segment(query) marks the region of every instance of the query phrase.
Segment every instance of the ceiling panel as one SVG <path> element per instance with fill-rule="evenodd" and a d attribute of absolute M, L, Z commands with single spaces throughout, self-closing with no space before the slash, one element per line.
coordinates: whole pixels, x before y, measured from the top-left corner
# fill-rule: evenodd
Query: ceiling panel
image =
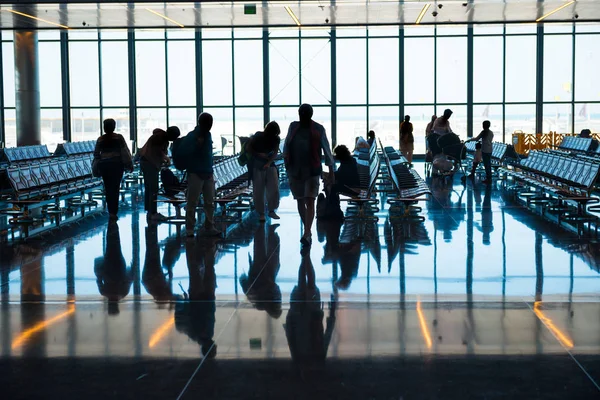
<path fill-rule="evenodd" d="M 27 5 L 22 2 L 0 5 L 0 25 L 2 29 L 36 29 L 56 28 L 56 23 L 74 29 L 100 28 L 105 29 L 130 28 L 185 27 L 293 27 L 297 25 L 286 9 L 287 5 L 303 26 L 312 27 L 414 24 L 423 7 L 430 5 L 420 24 L 513 23 L 531 22 L 564 5 L 568 6 L 546 18 L 544 22 L 586 21 L 600 21 L 600 0 L 579 0 L 575 2 L 560 0 L 473 0 L 433 2 L 423 1 L 408 1 L 403 3 L 395 1 L 339 0 L 334 2 L 326 1 L 304 1 L 287 2 L 283 1 L 243 2 L 163 2 L 107 3 L 78 3 L 50 4 L 42 3 Z M 256 4 L 256 14 L 247 16 L 244 12 L 244 3 Z M 36 16 L 39 21 L 25 15 Z"/>

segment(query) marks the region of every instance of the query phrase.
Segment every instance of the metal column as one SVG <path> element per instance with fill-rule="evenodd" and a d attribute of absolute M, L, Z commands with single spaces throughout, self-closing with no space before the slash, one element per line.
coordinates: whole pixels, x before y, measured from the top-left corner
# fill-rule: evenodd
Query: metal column
<path fill-rule="evenodd" d="M 467 111 L 466 109 L 467 117 L 467 137 L 472 139 L 473 135 L 473 109 L 474 87 L 473 81 L 474 77 L 474 51 L 473 26 L 469 25 L 467 32 Z"/>
<path fill-rule="evenodd" d="M 37 31 L 19 30 L 14 32 L 15 68 L 16 122 L 17 146 L 37 145 L 41 143 L 39 73 L 38 44 Z"/>
<path fill-rule="evenodd" d="M 544 94 L 543 89 L 544 55 L 544 29 L 542 24 L 537 27 L 537 44 L 536 69 L 537 73 L 536 78 L 536 133 L 542 133 L 543 125 L 543 96 Z"/>

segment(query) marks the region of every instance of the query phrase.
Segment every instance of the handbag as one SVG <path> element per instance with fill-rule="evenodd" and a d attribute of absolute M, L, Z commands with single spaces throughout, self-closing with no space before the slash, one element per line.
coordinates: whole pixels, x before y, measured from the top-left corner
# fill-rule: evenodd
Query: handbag
<path fill-rule="evenodd" d="M 101 177 L 100 164 L 100 159 L 96 158 L 94 158 L 92 162 L 92 175 L 97 178 L 100 177 Z"/>
<path fill-rule="evenodd" d="M 121 161 L 123 165 L 125 170 L 132 171 L 133 171 L 133 165 L 132 156 L 130 151 L 124 139 L 122 137 L 122 142 L 120 150 Z"/>

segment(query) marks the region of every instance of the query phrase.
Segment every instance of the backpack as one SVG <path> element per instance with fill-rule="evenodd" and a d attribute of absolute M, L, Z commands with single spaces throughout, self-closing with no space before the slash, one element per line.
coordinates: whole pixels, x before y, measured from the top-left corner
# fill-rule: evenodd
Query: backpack
<path fill-rule="evenodd" d="M 175 196 L 180 190 L 178 189 L 180 184 L 179 180 L 171 170 L 167 168 L 163 168 L 160 173 L 160 176 L 164 191 L 167 196 Z"/>
<path fill-rule="evenodd" d="M 248 143 L 251 139 L 245 142 L 241 147 L 240 153 L 238 157 L 238 162 L 241 167 L 246 166 L 250 161 L 252 157 L 246 150 L 246 147 Z"/>
<path fill-rule="evenodd" d="M 316 211 L 317 219 L 326 220 L 344 220 L 344 215 L 341 209 L 340 205 L 340 201 L 339 194 L 332 191 L 327 197 L 324 192 L 318 195 L 317 202 Z"/>
<path fill-rule="evenodd" d="M 195 146 L 185 146 L 184 141 L 188 138 L 189 134 L 184 137 L 179 138 L 174 141 L 171 148 L 172 157 L 173 163 L 176 169 L 180 171 L 185 171 L 189 165 L 188 161 L 193 155 L 194 149 L 195 151 Z"/>

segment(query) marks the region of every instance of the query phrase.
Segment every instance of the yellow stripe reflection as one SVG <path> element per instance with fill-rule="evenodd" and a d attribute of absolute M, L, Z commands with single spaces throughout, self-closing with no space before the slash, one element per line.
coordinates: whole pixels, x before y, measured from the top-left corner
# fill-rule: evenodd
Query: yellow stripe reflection
<path fill-rule="evenodd" d="M 175 322 L 175 318 L 176 317 L 172 316 L 155 331 L 151 336 L 149 342 L 149 347 L 152 348 L 157 345 L 160 341 L 167 333 L 172 327 Z"/>
<path fill-rule="evenodd" d="M 295 14 L 289 6 L 285 6 L 284 8 L 285 8 L 287 12 L 293 20 L 297 25 L 297 26 L 301 26 L 301 24 L 299 20 Z"/>
<path fill-rule="evenodd" d="M 71 29 L 67 26 L 63 25 L 43 19 L 32 15 L 13 10 L 9 9 L 8 9 L 2 11 L 5 11 L 22 16 L 39 21 L 43 22 L 65 29 Z"/>
<path fill-rule="evenodd" d="M 415 23 L 416 24 L 418 25 L 421 22 L 430 6 L 430 4 L 426 4 L 423 8 L 418 16 L 418 17 Z"/>
<path fill-rule="evenodd" d="M 574 347 L 573 341 L 558 328 L 554 324 L 552 320 L 544 314 L 540 308 L 541 302 L 534 302 L 534 312 L 535 314 L 555 336 L 564 347 L 570 348 Z"/>
<path fill-rule="evenodd" d="M 182 24 L 160 13 L 148 8 L 146 8 L 146 10 L 164 19 L 177 25 L 182 28 L 186 27 Z"/>
<path fill-rule="evenodd" d="M 55 323 L 75 312 L 75 307 L 73 304 L 68 310 L 62 313 L 57 315 L 50 319 L 43 321 L 28 329 L 22 332 L 18 337 L 14 339 L 12 345 L 12 349 L 18 348 L 24 343 L 32 336 L 38 332 L 43 330 L 49 327 Z"/>
<path fill-rule="evenodd" d="M 552 11 L 537 19 L 536 18 L 536 22 L 539 22 L 550 16 L 555 13 L 575 3 L 575 0 L 573 0 L 566 3 Z"/>
<path fill-rule="evenodd" d="M 423 337 L 425 341 L 428 348 L 429 349 L 433 348 L 432 347 L 432 341 L 431 337 L 425 318 L 421 309 L 421 303 L 419 300 L 417 303 L 417 312 Z"/>

